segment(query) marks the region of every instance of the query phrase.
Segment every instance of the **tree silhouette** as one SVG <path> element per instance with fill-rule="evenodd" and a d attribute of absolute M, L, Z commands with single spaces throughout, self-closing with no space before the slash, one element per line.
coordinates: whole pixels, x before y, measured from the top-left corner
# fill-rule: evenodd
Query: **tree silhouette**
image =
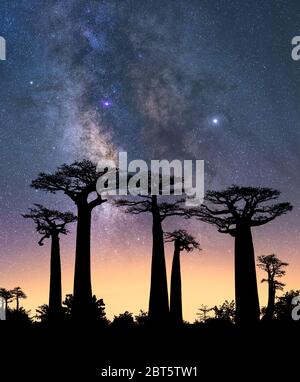
<path fill-rule="evenodd" d="M 190 211 L 190 216 L 195 216 L 200 220 L 217 226 L 219 232 L 232 235 L 235 239 L 235 284 L 236 316 L 238 324 L 256 323 L 259 320 L 260 312 L 257 285 L 254 250 L 252 236 L 251 228 L 261 226 L 290 211 L 292 207 L 290 203 L 271 203 L 281 195 L 279 191 L 269 188 L 232 186 L 223 191 L 208 191 L 205 198 L 205 203 L 200 207 Z"/>
<path fill-rule="evenodd" d="M 4 299 L 5 303 L 5 309 L 7 315 L 8 309 L 8 305 L 13 299 L 13 295 L 11 290 L 8 290 L 4 288 L 0 288 L 0 297 L 1 297 Z"/>
<path fill-rule="evenodd" d="M 201 304 L 201 308 L 197 309 L 201 312 L 196 314 L 198 315 L 196 316 L 199 316 L 200 321 L 205 322 L 208 318 L 208 313 L 212 311 L 213 310 L 215 309 L 213 308 L 209 308 L 207 307 L 209 306 Z"/>
<path fill-rule="evenodd" d="M 280 320 L 281 321 L 292 321 L 292 314 L 291 316 L 292 311 L 295 306 L 293 303 L 293 299 L 296 297 L 300 296 L 300 290 L 290 290 L 283 295 L 277 298 L 277 300 L 275 304 L 274 312 L 276 319 Z"/>
<path fill-rule="evenodd" d="M 95 164 L 88 160 L 79 161 L 69 164 L 64 164 L 58 168 L 56 172 L 52 174 L 41 173 L 37 179 L 32 182 L 32 187 L 49 192 L 54 193 L 61 191 L 65 193 L 76 205 L 78 214 L 76 241 L 76 251 L 73 294 L 74 296 L 73 312 L 76 319 L 87 319 L 92 313 L 92 297 L 91 276 L 90 253 L 91 219 L 92 210 L 106 201 L 99 194 L 92 200 L 89 199 L 96 193 L 96 184 L 98 179 L 103 173 L 98 172 Z"/>
<path fill-rule="evenodd" d="M 184 208 L 182 205 L 184 200 L 178 199 L 170 203 L 163 201 L 159 202 L 157 195 L 146 196 L 135 197 L 135 200 L 127 200 L 123 199 L 115 201 L 115 205 L 119 207 L 127 207 L 125 212 L 136 215 L 144 213 L 151 213 L 153 222 L 152 227 L 152 240 L 153 238 L 152 251 L 151 278 L 149 305 L 149 319 L 152 324 L 163 324 L 168 322 L 169 314 L 168 292 L 166 270 L 164 247 L 164 241 L 162 223 L 167 217 L 179 215 L 181 216 L 185 214 Z"/>
<path fill-rule="evenodd" d="M 49 318 L 51 321 L 61 319 L 61 302 L 62 298 L 61 283 L 61 267 L 60 252 L 59 235 L 68 233 L 66 225 L 75 221 L 76 217 L 70 212 L 62 212 L 55 210 L 51 210 L 39 204 L 35 204 L 35 208 L 29 208 L 30 214 L 24 214 L 23 217 L 32 219 L 36 225 L 37 232 L 43 236 L 38 242 L 42 247 L 44 239 L 51 238 L 50 274 L 49 308 Z"/>
<path fill-rule="evenodd" d="M 21 299 L 25 299 L 27 298 L 26 294 L 22 291 L 21 287 L 15 287 L 11 292 L 14 297 L 16 301 L 16 310 L 18 313 L 19 309 L 19 300 Z"/>
<path fill-rule="evenodd" d="M 219 307 L 215 306 L 213 309 L 215 314 L 215 318 L 219 320 L 227 321 L 232 323 L 235 322 L 236 317 L 235 304 L 233 300 L 229 302 L 228 300 L 224 300 L 226 301 L 221 305 Z"/>
<path fill-rule="evenodd" d="M 200 250 L 199 243 L 195 240 L 193 236 L 189 235 L 185 230 L 175 230 L 177 231 L 169 232 L 165 233 L 165 242 L 174 242 L 174 252 L 172 264 L 171 278 L 170 301 L 170 313 L 171 323 L 176 326 L 182 325 L 183 321 L 182 310 L 182 294 L 181 275 L 180 256 L 180 252 L 185 251 L 190 252 L 196 249 Z"/>
<path fill-rule="evenodd" d="M 264 318 L 268 320 L 273 318 L 275 305 L 276 290 L 283 290 L 285 284 L 275 279 L 280 278 L 284 276 L 286 272 L 283 268 L 289 264 L 281 261 L 274 253 L 270 255 L 266 255 L 258 256 L 258 260 L 259 262 L 257 266 L 261 269 L 267 273 L 267 279 L 262 279 L 261 282 L 268 282 L 268 303 L 265 312 Z"/>

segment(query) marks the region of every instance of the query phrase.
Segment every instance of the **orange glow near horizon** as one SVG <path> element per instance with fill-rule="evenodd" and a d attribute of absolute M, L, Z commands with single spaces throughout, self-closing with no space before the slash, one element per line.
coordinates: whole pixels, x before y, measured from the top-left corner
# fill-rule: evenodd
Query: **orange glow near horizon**
<path fill-rule="evenodd" d="M 107 251 L 104 257 L 98 249 L 94 249 L 92 259 L 92 278 L 93 292 L 99 298 L 103 298 L 106 305 L 106 312 L 109 319 L 127 310 L 135 315 L 141 310 L 147 311 L 150 281 L 151 248 L 145 247 L 137 247 L 134 252 L 127 250 L 120 256 L 109 256 Z M 233 256 L 229 246 L 227 250 L 221 251 L 204 250 L 199 253 L 181 253 L 182 272 L 183 302 L 184 319 L 190 322 L 194 322 L 199 307 L 203 304 L 210 307 L 221 304 L 225 300 L 234 299 L 234 279 Z M 26 252 L 19 260 L 19 264 L 15 263 L 16 270 L 12 269 L 1 276 L 1 285 L 11 289 L 19 284 L 29 297 L 21 303 L 27 309 L 31 309 L 31 315 L 33 316 L 37 307 L 48 302 L 49 274 L 49 244 L 44 247 L 36 250 L 41 251 L 40 256 L 36 256 L 34 263 L 26 264 Z M 62 273 L 63 295 L 72 292 L 74 257 L 70 248 L 62 252 Z M 300 264 L 295 264 L 287 269 L 287 276 L 281 280 L 287 284 L 285 290 L 294 289 L 299 289 L 298 276 L 300 272 Z M 259 269 L 257 273 L 261 307 L 267 303 L 267 285 L 259 283 L 264 274 Z M 168 280 L 169 285 L 172 256 L 172 245 L 167 245 L 166 250 L 166 256 Z M 259 249 L 258 253 L 269 253 Z M 284 255 L 279 257 L 289 261 Z M 264 242 L 260 245 L 263 249 Z"/>

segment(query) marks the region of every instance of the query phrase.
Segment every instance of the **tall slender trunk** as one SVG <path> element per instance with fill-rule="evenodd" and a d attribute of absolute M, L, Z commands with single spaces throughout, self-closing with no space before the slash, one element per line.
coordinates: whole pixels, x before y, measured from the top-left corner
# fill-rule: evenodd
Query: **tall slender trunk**
<path fill-rule="evenodd" d="M 251 227 L 246 224 L 237 225 L 235 239 L 235 288 L 236 310 L 236 320 L 239 325 L 249 325 L 257 323 L 259 320 L 260 313 L 257 283 L 253 242 L 252 238 Z"/>
<path fill-rule="evenodd" d="M 87 203 L 78 204 L 78 214 L 77 229 L 76 244 L 75 267 L 74 279 L 73 300 L 73 318 L 81 320 L 87 320 L 91 317 L 92 303 L 91 272 L 90 251 L 91 221 L 91 211 Z"/>
<path fill-rule="evenodd" d="M 170 302 L 170 316 L 172 324 L 177 326 L 183 324 L 182 307 L 182 293 L 181 280 L 180 257 L 180 246 L 175 240 L 174 252 L 172 264 L 171 279 Z"/>
<path fill-rule="evenodd" d="M 149 306 L 149 317 L 152 323 L 157 324 L 163 324 L 167 323 L 169 316 L 168 292 L 164 247 L 163 233 L 157 200 L 157 196 L 152 196 L 152 206 L 153 226 L 152 230 L 153 236 L 152 259 L 151 270 L 151 280 Z"/>
<path fill-rule="evenodd" d="M 17 295 L 16 297 L 16 309 L 17 313 L 19 310 L 19 299 Z"/>
<path fill-rule="evenodd" d="M 266 313 L 264 318 L 267 320 L 269 320 L 273 318 L 275 302 L 275 295 L 276 291 L 274 283 L 274 280 L 268 280 L 268 302 L 266 310 Z"/>
<path fill-rule="evenodd" d="M 53 321 L 54 320 L 59 320 L 61 317 L 61 304 L 62 298 L 61 275 L 61 270 L 60 249 L 59 238 L 58 233 L 53 233 L 51 236 L 51 247 L 50 270 L 50 280 L 49 303 L 49 319 Z"/>

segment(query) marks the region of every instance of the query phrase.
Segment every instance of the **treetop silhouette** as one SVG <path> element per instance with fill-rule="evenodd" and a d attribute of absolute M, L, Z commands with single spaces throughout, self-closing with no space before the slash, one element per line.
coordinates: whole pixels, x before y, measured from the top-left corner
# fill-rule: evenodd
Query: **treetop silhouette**
<path fill-rule="evenodd" d="M 42 235 L 42 237 L 38 243 L 41 247 L 44 245 L 43 241 L 48 238 L 49 238 L 54 234 L 67 234 L 68 230 L 66 229 L 66 225 L 73 222 L 77 220 L 76 216 L 74 216 L 72 212 L 62 212 L 57 210 L 49 209 L 40 204 L 34 204 L 35 207 L 29 209 L 30 213 L 21 215 L 25 218 L 29 218 L 33 220 L 36 225 L 36 229 L 38 233 Z"/>
<path fill-rule="evenodd" d="M 183 251 L 190 252 L 196 249 L 197 250 L 201 251 L 200 245 L 195 239 L 192 235 L 188 234 L 186 230 L 180 229 L 182 230 L 176 230 L 172 232 L 164 232 L 165 242 L 173 242 L 177 243 L 178 246 L 180 251 Z"/>
<path fill-rule="evenodd" d="M 217 226 L 220 233 L 228 233 L 235 237 L 237 224 L 246 224 L 251 227 L 255 227 L 263 225 L 273 220 L 279 216 L 292 210 L 292 205 L 287 202 L 265 205 L 265 203 L 277 200 L 280 195 L 280 191 L 271 188 L 255 187 L 242 187 L 234 185 L 223 191 L 207 191 L 205 198 L 205 203 L 199 208 L 190 209 L 190 214 L 197 217 L 203 221 Z M 211 205 L 220 207 L 214 209 L 209 206 Z M 219 208 L 223 206 L 226 208 Z"/>

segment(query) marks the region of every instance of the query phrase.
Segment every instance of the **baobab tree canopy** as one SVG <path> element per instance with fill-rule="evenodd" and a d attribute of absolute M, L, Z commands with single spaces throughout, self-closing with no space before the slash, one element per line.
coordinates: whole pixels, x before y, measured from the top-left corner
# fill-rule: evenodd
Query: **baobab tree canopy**
<path fill-rule="evenodd" d="M 52 174 L 40 173 L 37 179 L 33 180 L 31 185 L 33 188 L 43 190 L 51 193 L 55 193 L 59 191 L 63 191 L 68 196 L 77 204 L 82 199 L 86 200 L 90 193 L 96 192 L 96 184 L 99 177 L 105 173 L 103 172 L 98 172 L 95 164 L 89 160 L 85 160 L 80 161 L 76 161 L 71 164 L 64 164 L 57 169 L 57 171 Z M 90 202 L 89 203 L 90 207 L 93 207 L 107 201 L 102 199 L 98 193 L 97 198 Z"/>
<path fill-rule="evenodd" d="M 176 230 L 172 232 L 167 232 L 164 234 L 165 238 L 165 242 L 177 242 L 179 246 L 179 250 L 182 251 L 190 252 L 196 249 L 200 251 L 201 250 L 200 245 L 195 239 L 192 235 L 188 234 L 186 230 L 180 229 L 182 230 Z"/>
<path fill-rule="evenodd" d="M 35 223 L 37 232 L 43 235 L 39 242 L 39 245 L 43 245 L 43 240 L 50 237 L 53 233 L 62 234 L 67 234 L 68 230 L 66 229 L 66 225 L 73 222 L 77 219 L 72 212 L 63 212 L 56 210 L 51 210 L 47 208 L 40 204 L 34 204 L 35 207 L 29 209 L 30 213 L 21 215 L 25 218 L 31 218 Z"/>
<path fill-rule="evenodd" d="M 277 217 L 287 212 L 292 210 L 292 206 L 289 202 L 274 203 L 280 195 L 279 191 L 271 188 L 259 187 L 240 187 L 235 185 L 223 191 L 209 191 L 206 193 L 205 202 L 200 208 L 191 210 L 190 214 L 207 223 L 216 225 L 220 233 L 228 233 L 235 236 L 236 230 L 236 226 L 240 223 L 246 224 L 247 226 L 254 227 L 263 225 L 273 220 Z"/>

